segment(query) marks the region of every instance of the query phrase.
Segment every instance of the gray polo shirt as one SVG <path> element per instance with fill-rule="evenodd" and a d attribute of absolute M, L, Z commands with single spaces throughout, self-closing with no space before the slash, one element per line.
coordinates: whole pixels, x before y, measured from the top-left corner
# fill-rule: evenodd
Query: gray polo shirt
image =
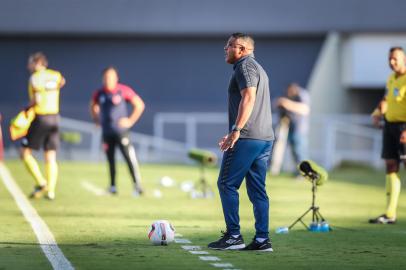
<path fill-rule="evenodd" d="M 263 140 L 269 141 L 274 139 L 274 133 L 272 127 L 271 98 L 270 100 L 269 80 L 267 74 L 259 63 L 255 60 L 254 55 L 251 54 L 242 58 L 233 65 L 234 72 L 230 80 L 228 91 L 228 107 L 229 129 L 231 132 L 231 126 L 235 124 L 237 117 L 240 102 L 242 98 L 240 90 L 250 87 L 256 87 L 256 98 L 253 110 L 248 121 L 241 131 L 240 138 L 245 138 Z"/>

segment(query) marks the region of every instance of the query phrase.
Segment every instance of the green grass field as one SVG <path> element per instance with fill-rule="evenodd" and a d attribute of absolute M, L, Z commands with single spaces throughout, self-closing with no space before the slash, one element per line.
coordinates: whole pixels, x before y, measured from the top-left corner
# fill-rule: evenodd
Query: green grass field
<path fill-rule="evenodd" d="M 406 193 L 401 194 L 396 225 L 368 225 L 367 219 L 382 213 L 385 207 L 384 186 L 384 172 L 365 168 L 342 168 L 331 173 L 329 182 L 318 189 L 317 198 L 321 211 L 335 230 L 329 233 L 314 233 L 306 231 L 300 223 L 288 234 L 274 234 L 275 228 L 290 224 L 311 205 L 311 184 L 306 181 L 298 181 L 286 176 L 270 177 L 267 184 L 271 202 L 271 236 L 275 251 L 271 253 L 228 251 L 213 251 L 206 248 L 209 242 L 217 239 L 224 226 L 220 201 L 215 185 L 218 169 L 209 169 L 208 176 L 216 194 L 214 199 L 191 199 L 177 187 L 166 188 L 159 186 L 159 179 L 163 176 L 169 176 L 179 183 L 185 180 L 198 180 L 199 170 L 193 166 L 170 165 L 143 165 L 141 168 L 147 195 L 138 199 L 131 196 L 132 189 L 126 168 L 121 163 L 118 172 L 119 196 L 97 196 L 82 187 L 82 182 L 87 181 L 101 188 L 106 188 L 109 180 L 105 163 L 77 163 L 63 162 L 60 167 L 60 178 L 57 189 L 57 199 L 52 202 L 42 199 L 31 202 L 52 231 L 62 251 L 76 269 L 216 269 L 210 262 L 199 260 L 199 256 L 182 249 L 180 244 L 173 243 L 168 246 L 152 246 L 147 237 L 148 226 L 156 219 L 169 219 L 176 230 L 195 245 L 201 246 L 213 256 L 219 257 L 222 263 L 230 263 L 237 269 L 404 269 L 406 265 Z M 37 243 L 34 233 L 3 184 L 0 184 L 0 269 L 51 269 L 50 265 Z M 246 242 L 250 241 L 254 234 L 252 209 L 243 186 L 240 193 L 240 213 L 242 232 Z M 24 192 L 28 194 L 33 186 L 33 182 L 20 161 L 7 161 L 6 165 Z M 163 197 L 159 199 L 153 196 L 153 189 L 161 189 Z M 402 173 L 402 179 L 406 179 L 406 175 Z M 306 222 L 311 221 L 308 215 Z"/>

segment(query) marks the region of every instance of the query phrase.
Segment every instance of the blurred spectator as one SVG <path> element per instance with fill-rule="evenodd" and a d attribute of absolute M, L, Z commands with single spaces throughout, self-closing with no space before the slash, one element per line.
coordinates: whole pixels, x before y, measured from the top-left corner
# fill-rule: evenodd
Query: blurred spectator
<path fill-rule="evenodd" d="M 310 102 L 310 96 L 307 90 L 304 89 L 295 83 L 291 83 L 287 88 L 285 97 L 280 97 L 277 101 L 277 105 L 279 109 L 280 119 L 287 119 L 289 124 L 289 129 L 287 141 L 291 149 L 295 164 L 297 164 L 301 161 L 308 158 L 308 138 L 309 124 Z M 296 171 L 295 176 L 300 174 Z"/>
<path fill-rule="evenodd" d="M 97 125 L 101 125 L 103 141 L 103 147 L 106 154 L 109 166 L 111 183 L 110 184 L 109 192 L 113 194 L 117 194 L 115 176 L 116 178 L 115 150 L 118 146 L 127 164 L 134 186 L 133 196 L 138 196 L 142 194 L 143 190 L 140 183 L 141 179 L 140 171 L 134 148 L 129 137 L 129 129 L 138 121 L 144 110 L 145 105 L 141 97 L 137 95 L 133 89 L 128 86 L 119 83 L 118 71 L 113 67 L 107 67 L 103 72 L 103 87 L 95 92 L 91 101 L 90 108 L 91 114 L 93 119 Z M 129 114 L 127 110 L 127 104 L 130 104 L 133 111 Z"/>

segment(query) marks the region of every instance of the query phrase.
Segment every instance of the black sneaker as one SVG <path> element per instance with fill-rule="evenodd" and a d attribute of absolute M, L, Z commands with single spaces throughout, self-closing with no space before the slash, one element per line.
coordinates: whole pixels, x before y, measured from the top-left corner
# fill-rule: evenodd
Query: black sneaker
<path fill-rule="evenodd" d="M 369 219 L 369 223 L 372 224 L 395 224 L 396 222 L 396 218 L 388 218 L 386 214 L 384 214 L 378 217 L 373 219 Z"/>
<path fill-rule="evenodd" d="M 40 186 L 38 185 L 34 187 L 34 191 L 30 193 L 29 198 L 34 199 L 38 199 L 42 197 L 47 191 L 47 187 L 46 185 Z"/>
<path fill-rule="evenodd" d="M 260 242 L 258 241 L 254 238 L 252 242 L 249 245 L 242 249 L 242 250 L 247 251 L 259 251 L 272 252 L 273 250 L 272 245 L 269 239 L 265 240 L 266 241 Z"/>
<path fill-rule="evenodd" d="M 245 247 L 244 241 L 242 235 L 240 235 L 236 238 L 235 238 L 227 232 L 222 232 L 222 237 L 217 241 L 213 242 L 208 245 L 208 248 L 212 249 L 221 250 L 237 250 L 241 249 Z"/>

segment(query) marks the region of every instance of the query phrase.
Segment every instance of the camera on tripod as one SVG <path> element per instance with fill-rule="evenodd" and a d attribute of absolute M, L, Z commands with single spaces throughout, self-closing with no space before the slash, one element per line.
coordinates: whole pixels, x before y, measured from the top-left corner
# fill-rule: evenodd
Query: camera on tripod
<path fill-rule="evenodd" d="M 328 179 L 328 174 L 326 170 L 318 165 L 314 162 L 310 160 L 303 160 L 298 166 L 299 171 L 304 178 L 310 181 L 315 181 L 316 186 L 319 186 L 324 184 Z"/>
<path fill-rule="evenodd" d="M 317 186 L 323 185 L 328 179 L 328 174 L 326 170 L 317 164 L 313 161 L 309 160 L 303 160 L 298 166 L 299 171 L 304 178 L 308 180 L 312 183 L 312 203 L 308 210 L 298 218 L 288 227 L 281 227 L 276 230 L 277 233 L 286 233 L 290 230 L 299 222 L 303 224 L 306 229 L 312 232 L 328 232 L 332 230 L 332 229 L 320 212 L 320 207 L 316 206 L 316 196 Z M 303 219 L 310 211 L 312 215 L 312 221 L 309 226 L 304 223 Z"/>
<path fill-rule="evenodd" d="M 211 198 L 214 196 L 214 192 L 208 183 L 206 179 L 206 174 L 205 169 L 209 166 L 213 166 L 217 164 L 217 155 L 210 151 L 194 148 L 188 152 L 188 157 L 197 162 L 200 166 L 200 178 L 196 186 L 196 190 L 191 194 L 193 198 Z"/>
<path fill-rule="evenodd" d="M 217 155 L 214 153 L 210 151 L 194 148 L 190 150 L 189 150 L 188 154 L 189 158 L 193 159 L 194 160 L 200 164 L 200 165 L 205 166 L 215 165 L 217 162 Z"/>

